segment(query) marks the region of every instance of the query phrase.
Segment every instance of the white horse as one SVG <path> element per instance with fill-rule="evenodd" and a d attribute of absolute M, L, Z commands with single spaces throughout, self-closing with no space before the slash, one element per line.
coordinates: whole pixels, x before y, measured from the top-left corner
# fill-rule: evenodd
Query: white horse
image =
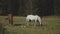
<path fill-rule="evenodd" d="M 41 26 L 41 18 L 37 15 L 28 15 L 27 14 L 26 21 L 36 21 L 34 22 L 37 23 L 37 20 L 40 24 Z M 28 22 L 27 23 L 28 26 Z M 37 24 L 35 24 L 35 25 L 36 25 Z"/>

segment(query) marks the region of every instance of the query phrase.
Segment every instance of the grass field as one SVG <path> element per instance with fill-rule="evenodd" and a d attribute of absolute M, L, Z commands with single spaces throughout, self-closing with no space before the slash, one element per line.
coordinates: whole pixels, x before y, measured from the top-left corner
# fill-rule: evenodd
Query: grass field
<path fill-rule="evenodd" d="M 13 22 L 14 24 L 20 24 L 20 25 L 10 26 L 8 25 L 8 20 L 5 19 L 6 18 L 6 16 L 0 16 L 0 23 L 2 23 L 6 29 L 5 32 L 4 32 L 5 34 L 60 34 L 60 17 L 57 17 L 57 16 L 47 16 L 47 17 L 44 17 L 42 18 L 42 24 L 43 24 L 43 26 L 36 26 L 36 27 L 33 27 L 34 25 L 33 25 L 34 23 L 33 22 L 30 22 L 30 26 L 29 27 L 22 27 L 22 26 L 26 26 L 26 21 L 25 21 L 25 17 L 19 17 L 19 16 L 15 16 L 13 17 Z M 37 24 L 39 24 L 37 23 Z M 22 25 L 21 25 L 22 24 Z"/>

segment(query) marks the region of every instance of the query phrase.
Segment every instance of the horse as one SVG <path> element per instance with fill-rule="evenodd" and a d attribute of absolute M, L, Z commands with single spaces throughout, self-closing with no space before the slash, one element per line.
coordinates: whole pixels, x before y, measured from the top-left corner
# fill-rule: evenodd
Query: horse
<path fill-rule="evenodd" d="M 27 23 L 27 26 L 29 21 L 35 21 L 33 22 L 37 23 L 37 20 L 41 26 L 41 18 L 37 15 L 27 15 L 26 19 Z M 36 25 L 35 23 L 34 25 Z"/>

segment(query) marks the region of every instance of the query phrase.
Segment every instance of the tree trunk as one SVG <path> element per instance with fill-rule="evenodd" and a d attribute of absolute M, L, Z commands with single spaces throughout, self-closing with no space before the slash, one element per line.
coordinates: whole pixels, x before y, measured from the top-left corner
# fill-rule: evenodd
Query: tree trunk
<path fill-rule="evenodd" d="M 28 0 L 26 4 L 26 13 L 28 14 L 32 14 L 32 0 Z"/>

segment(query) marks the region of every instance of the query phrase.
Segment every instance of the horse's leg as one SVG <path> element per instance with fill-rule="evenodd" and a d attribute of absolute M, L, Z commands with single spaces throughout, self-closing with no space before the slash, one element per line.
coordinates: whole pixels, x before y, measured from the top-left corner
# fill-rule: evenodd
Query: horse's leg
<path fill-rule="evenodd" d="M 28 22 L 30 20 L 26 19 L 26 25 L 28 26 L 29 25 Z"/>
<path fill-rule="evenodd" d="M 34 28 L 36 26 L 36 22 L 37 22 L 35 19 Z"/>
<path fill-rule="evenodd" d="M 41 20 L 40 19 L 39 22 L 41 26 L 42 24 Z"/>
<path fill-rule="evenodd" d="M 28 22 L 27 21 L 27 26 L 29 26 Z"/>
<path fill-rule="evenodd" d="M 42 24 L 40 20 L 40 26 Z"/>

